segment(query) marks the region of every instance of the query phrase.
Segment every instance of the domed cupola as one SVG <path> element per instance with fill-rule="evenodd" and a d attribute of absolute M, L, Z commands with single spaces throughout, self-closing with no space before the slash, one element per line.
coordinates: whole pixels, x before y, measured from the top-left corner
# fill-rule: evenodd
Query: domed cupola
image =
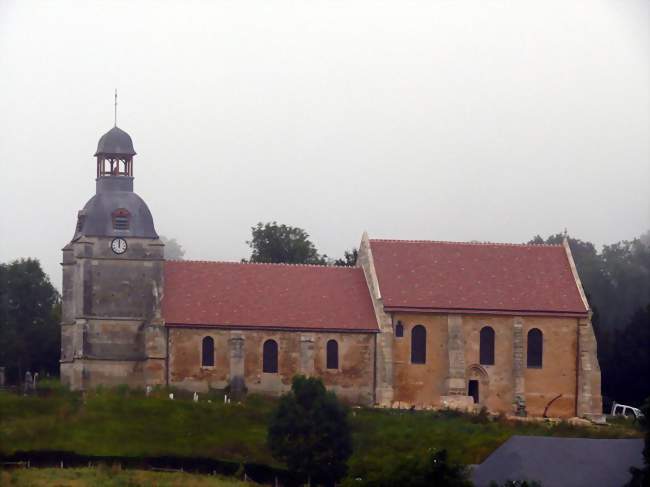
<path fill-rule="evenodd" d="M 82 236 L 158 238 L 150 211 L 145 203 L 133 190 L 133 157 L 136 153 L 133 146 L 133 142 L 128 133 L 116 126 L 99 138 L 96 154 L 96 195 L 91 198 L 79 213 L 74 239 Z"/>
<path fill-rule="evenodd" d="M 129 156 L 131 157 L 137 154 L 134 149 L 132 140 L 128 133 L 116 126 L 115 126 L 100 138 L 95 156 Z"/>

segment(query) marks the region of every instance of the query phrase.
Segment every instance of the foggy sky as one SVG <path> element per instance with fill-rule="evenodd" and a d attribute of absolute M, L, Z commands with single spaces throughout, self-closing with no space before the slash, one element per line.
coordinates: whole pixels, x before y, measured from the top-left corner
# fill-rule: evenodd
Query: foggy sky
<path fill-rule="evenodd" d="M 237 260 L 250 254 L 245 243 L 255 222 L 275 220 L 307 229 L 319 250 L 335 258 L 358 243 L 364 229 L 376 238 L 525 242 L 532 237 L 563 231 L 600 245 L 638 236 L 650 226 L 649 73 L 649 3 L 645 1 L 332 1 L 187 1 L 33 2 L 0 0 L 0 261 L 36 256 L 59 289 L 61 249 L 73 235 L 77 212 L 94 193 L 96 142 L 113 125 L 113 90 L 119 91 L 118 125 L 133 137 L 135 190 L 149 204 L 158 233 L 175 238 L 187 249 L 186 259 Z"/>

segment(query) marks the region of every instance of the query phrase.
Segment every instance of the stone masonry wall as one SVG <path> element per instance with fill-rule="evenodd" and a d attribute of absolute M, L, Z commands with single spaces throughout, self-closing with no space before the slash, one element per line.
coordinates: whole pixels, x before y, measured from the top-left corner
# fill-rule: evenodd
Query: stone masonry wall
<path fill-rule="evenodd" d="M 512 413 L 516 393 L 523 393 L 528 414 L 534 416 L 542 416 L 546 405 L 557 396 L 562 395 L 549 406 L 548 415 L 558 417 L 576 416 L 576 399 L 577 375 L 576 364 L 578 320 L 574 318 L 473 315 L 464 314 L 459 317 L 462 322 L 462 339 L 457 337 L 453 341 L 464 341 L 465 387 L 470 379 L 478 380 L 480 404 L 495 412 Z M 441 406 L 442 397 L 457 393 L 451 386 L 460 384 L 457 371 L 450 369 L 450 362 L 458 364 L 463 361 L 450 359 L 449 340 L 450 320 L 447 314 L 428 314 L 394 313 L 393 321 L 401 320 L 404 327 L 404 338 L 394 338 L 395 403 L 420 406 Z M 539 327 L 543 334 L 543 368 L 526 368 L 526 345 L 528 330 Z M 422 324 L 427 330 L 427 364 L 410 364 L 411 340 L 411 331 L 416 324 Z M 484 326 L 491 326 L 495 332 L 495 365 L 479 364 L 480 329 Z M 517 335 L 523 339 L 523 357 L 516 359 L 515 347 Z"/>
<path fill-rule="evenodd" d="M 198 392 L 206 392 L 211 388 L 224 389 L 234 377 L 242 377 L 248 391 L 279 396 L 290 389 L 292 377 L 299 374 L 321 377 L 328 388 L 347 401 L 357 404 L 373 404 L 374 357 L 375 335 L 366 333 L 344 333 L 256 330 L 230 330 L 210 328 L 168 327 L 169 341 L 169 363 L 170 385 Z M 262 373 L 262 345 L 269 338 L 278 342 L 278 373 Z M 213 337 L 215 349 L 215 366 L 204 368 L 201 364 L 202 339 L 207 336 Z M 334 370 L 326 369 L 326 342 L 331 339 L 337 340 L 339 348 L 339 368 Z"/>

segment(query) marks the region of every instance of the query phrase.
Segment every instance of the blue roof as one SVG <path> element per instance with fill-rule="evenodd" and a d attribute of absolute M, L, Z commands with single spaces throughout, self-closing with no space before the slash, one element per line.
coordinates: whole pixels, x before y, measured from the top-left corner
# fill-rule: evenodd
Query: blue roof
<path fill-rule="evenodd" d="M 630 467 L 643 467 L 642 451 L 644 446 L 643 439 L 599 439 L 513 436 L 482 463 L 475 468 L 472 474 L 472 480 L 477 487 L 488 487 L 491 481 L 495 481 L 500 485 L 508 480 L 520 480 L 539 481 L 543 487 L 580 487 L 585 486 L 620 487 L 630 480 Z"/>

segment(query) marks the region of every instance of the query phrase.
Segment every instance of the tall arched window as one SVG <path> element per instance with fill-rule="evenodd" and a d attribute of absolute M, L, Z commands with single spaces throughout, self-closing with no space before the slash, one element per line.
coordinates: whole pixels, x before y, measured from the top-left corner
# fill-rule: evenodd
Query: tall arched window
<path fill-rule="evenodd" d="M 326 365 L 327 369 L 338 369 L 339 365 L 338 343 L 334 340 L 328 340 L 326 347 Z"/>
<path fill-rule="evenodd" d="M 202 360 L 201 362 L 202 366 L 214 366 L 214 341 L 212 337 L 207 336 L 202 339 Z"/>
<path fill-rule="evenodd" d="M 527 368 L 541 368 L 543 363 L 543 334 L 539 329 L 533 328 L 528 332 L 527 339 Z"/>
<path fill-rule="evenodd" d="M 397 323 L 395 326 L 395 337 L 401 338 L 402 337 L 403 337 L 404 332 L 404 328 L 402 323 L 401 321 L 397 321 Z"/>
<path fill-rule="evenodd" d="M 426 364 L 426 331 L 425 327 L 421 325 L 417 325 L 412 329 L 411 334 L 411 363 L 416 364 Z"/>
<path fill-rule="evenodd" d="M 276 341 L 272 340 L 266 340 L 263 345 L 263 373 L 278 373 L 278 345 Z"/>
<path fill-rule="evenodd" d="M 480 331 L 479 363 L 483 365 L 493 365 L 495 362 L 495 331 L 489 326 L 485 326 Z"/>

